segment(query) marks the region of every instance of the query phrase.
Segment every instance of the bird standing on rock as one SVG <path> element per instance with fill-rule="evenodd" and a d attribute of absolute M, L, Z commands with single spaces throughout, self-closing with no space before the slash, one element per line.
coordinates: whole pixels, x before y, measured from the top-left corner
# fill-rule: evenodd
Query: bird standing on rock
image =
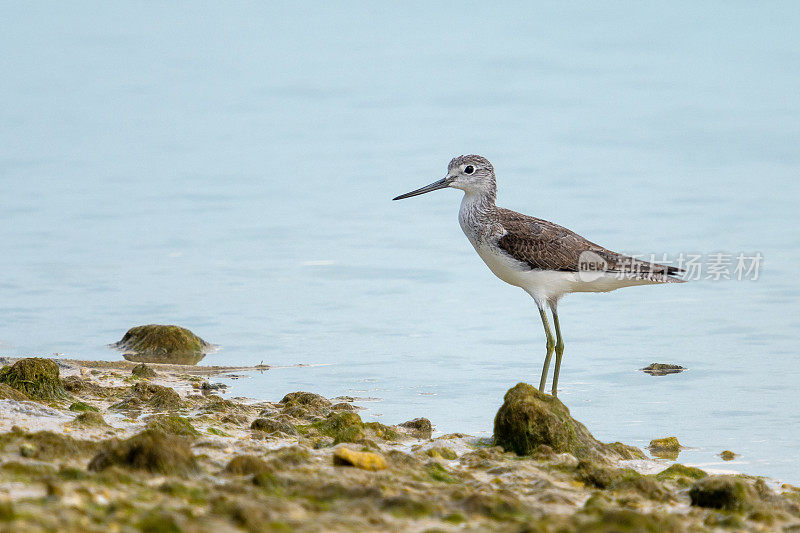
<path fill-rule="evenodd" d="M 674 276 L 683 272 L 679 268 L 640 260 L 608 250 L 563 227 L 548 221 L 521 214 L 495 205 L 497 188 L 493 165 L 485 158 L 478 155 L 462 155 L 451 160 L 446 177 L 429 185 L 394 198 L 399 200 L 450 187 L 464 191 L 459 213 L 460 226 L 478 254 L 496 276 L 507 283 L 522 288 L 533 298 L 539 310 L 546 337 L 546 353 L 538 390 L 544 392 L 550 363 L 554 352 L 556 357 L 552 383 L 552 394 L 556 397 L 564 346 L 557 310 L 558 302 L 563 295 L 574 292 L 607 292 L 626 286 L 685 282 Z M 549 323 L 546 307 L 551 309 L 556 334 L 554 338 Z"/>

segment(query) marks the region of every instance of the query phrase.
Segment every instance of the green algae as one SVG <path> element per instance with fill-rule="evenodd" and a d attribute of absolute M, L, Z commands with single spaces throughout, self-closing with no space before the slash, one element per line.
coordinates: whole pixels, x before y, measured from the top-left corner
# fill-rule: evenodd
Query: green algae
<path fill-rule="evenodd" d="M 314 431 L 326 436 L 333 438 L 333 445 L 344 442 L 358 442 L 362 440 L 366 437 L 364 424 L 359 415 L 353 412 L 337 412 L 329 414 L 325 419 L 315 422 L 308 426 L 297 427 L 301 433 L 305 432 Z"/>
<path fill-rule="evenodd" d="M 33 399 L 42 400 L 56 400 L 65 399 L 67 395 L 60 378 L 58 365 L 54 360 L 39 358 L 25 358 L 17 361 L 0 369 L 0 383 L 3 383 Z"/>
<path fill-rule="evenodd" d="M 147 429 L 158 431 L 168 434 L 191 437 L 200 435 L 199 431 L 197 431 L 189 420 L 183 417 L 175 415 L 155 415 L 147 418 L 146 423 Z"/>
<path fill-rule="evenodd" d="M 758 497 L 754 489 L 746 480 L 732 476 L 710 476 L 699 480 L 690 488 L 689 493 L 692 506 L 726 510 L 731 511 L 741 511 L 748 510 L 754 507 Z"/>
<path fill-rule="evenodd" d="M 215 427 L 208 427 L 206 431 L 210 434 L 213 435 L 223 437 L 231 437 L 231 435 L 230 434 Z"/>
<path fill-rule="evenodd" d="M 430 462 L 426 467 L 426 474 L 433 480 L 439 482 L 451 484 L 460 481 L 453 474 L 440 464 L 436 462 Z"/>
<path fill-rule="evenodd" d="M 127 331 L 121 340 L 111 346 L 123 351 L 123 357 L 129 360 L 139 362 L 182 364 L 192 365 L 197 363 L 212 346 L 189 330 L 178 326 L 153 324 L 131 328 Z"/>
<path fill-rule="evenodd" d="M 69 406 L 69 410 L 75 412 L 85 412 L 89 411 L 98 412 L 98 408 L 85 402 L 78 401 L 73 403 Z"/>
<path fill-rule="evenodd" d="M 494 443 L 507 451 L 513 452 L 520 456 L 531 455 L 542 445 L 550 447 L 555 453 L 569 453 L 579 458 L 612 455 L 619 458 L 619 445 L 608 446 L 596 440 L 582 424 L 571 417 L 568 408 L 557 398 L 543 393 L 527 383 L 519 383 L 505 394 L 503 404 L 498 411 L 494 423 Z"/>
<path fill-rule="evenodd" d="M 142 379 L 151 379 L 156 377 L 157 373 L 150 367 L 144 363 L 140 363 L 132 368 L 131 372 L 132 376 Z"/>
<path fill-rule="evenodd" d="M 143 409 L 150 409 L 156 411 L 166 411 L 179 409 L 181 405 L 180 395 L 172 389 L 168 387 L 157 385 L 147 382 L 136 382 L 130 389 L 127 397 L 119 402 L 109 407 L 109 409 L 123 411 L 140 411 Z"/>
<path fill-rule="evenodd" d="M 432 458 L 436 458 L 448 460 L 454 460 L 458 457 L 455 451 L 448 447 L 444 446 L 435 446 L 424 451 L 426 455 Z"/>
<path fill-rule="evenodd" d="M 81 413 L 68 424 L 72 427 L 110 427 L 99 412 L 89 411 Z"/>
<path fill-rule="evenodd" d="M 12 387 L 5 383 L 0 383 L 0 399 L 4 399 L 21 401 L 30 400 L 30 398 L 24 393 Z"/>
<path fill-rule="evenodd" d="M 694 480 L 706 477 L 708 474 L 704 471 L 700 469 L 675 463 L 660 473 L 656 474 L 656 478 L 661 480 L 686 478 Z"/>
<path fill-rule="evenodd" d="M 184 438 L 154 430 L 148 429 L 125 440 L 120 441 L 115 439 L 106 443 L 104 447 L 89 463 L 88 469 L 94 471 L 101 471 L 115 465 L 130 469 L 165 474 L 185 474 L 197 470 L 197 463 L 188 443 Z"/>
<path fill-rule="evenodd" d="M 738 454 L 729 450 L 724 450 L 724 451 L 717 455 L 725 461 L 731 461 L 738 457 Z"/>
<path fill-rule="evenodd" d="M 390 426 L 385 425 L 378 422 L 368 422 L 363 424 L 370 434 L 380 439 L 391 441 L 395 441 L 399 439 L 400 435 L 396 429 Z"/>
<path fill-rule="evenodd" d="M 670 437 L 660 438 L 651 440 L 648 448 L 652 455 L 659 458 L 671 460 L 676 460 L 682 448 L 677 438 L 677 437 L 672 436 Z"/>

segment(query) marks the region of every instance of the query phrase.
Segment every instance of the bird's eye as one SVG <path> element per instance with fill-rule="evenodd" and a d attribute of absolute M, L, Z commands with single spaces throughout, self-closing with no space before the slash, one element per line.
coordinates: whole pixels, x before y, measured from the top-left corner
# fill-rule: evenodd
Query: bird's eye
<path fill-rule="evenodd" d="M 473 166 L 471 165 L 467 165 L 464 169 L 464 173 L 468 174 L 472 174 L 474 171 L 475 170 Z"/>

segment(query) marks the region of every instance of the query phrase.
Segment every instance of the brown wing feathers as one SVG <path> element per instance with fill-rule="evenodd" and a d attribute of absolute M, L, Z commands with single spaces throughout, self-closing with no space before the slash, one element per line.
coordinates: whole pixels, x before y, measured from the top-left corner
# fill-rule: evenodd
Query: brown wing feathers
<path fill-rule="evenodd" d="M 607 265 L 606 272 L 637 272 L 667 275 L 681 273 L 679 268 L 638 260 L 606 249 L 557 224 L 503 209 L 498 209 L 500 221 L 507 233 L 498 242 L 499 247 L 516 259 L 527 264 L 533 269 L 564 271 L 578 271 L 578 264 L 581 253 L 591 251 L 603 258 Z"/>

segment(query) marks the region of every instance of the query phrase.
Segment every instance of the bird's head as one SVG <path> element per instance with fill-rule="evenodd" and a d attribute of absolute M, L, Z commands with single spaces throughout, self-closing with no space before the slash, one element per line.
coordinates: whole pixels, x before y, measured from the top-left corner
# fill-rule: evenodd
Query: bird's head
<path fill-rule="evenodd" d="M 496 193 L 496 182 L 493 167 L 487 159 L 478 155 L 462 155 L 451 160 L 448 166 L 448 172 L 446 177 L 429 185 L 394 198 L 393 200 L 404 199 L 447 187 L 459 189 L 468 194 L 494 197 Z"/>

